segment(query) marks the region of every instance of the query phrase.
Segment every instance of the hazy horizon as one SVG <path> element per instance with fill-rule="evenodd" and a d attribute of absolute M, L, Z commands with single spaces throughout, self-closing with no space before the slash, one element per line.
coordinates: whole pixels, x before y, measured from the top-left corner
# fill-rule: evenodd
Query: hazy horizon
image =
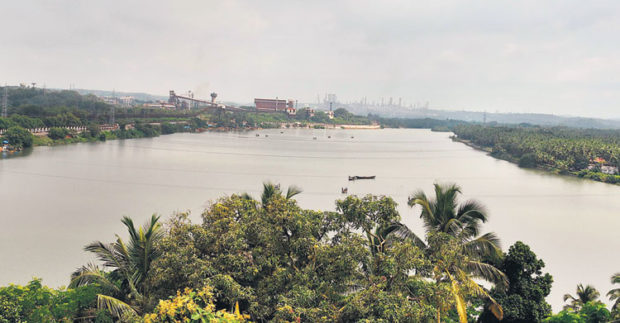
<path fill-rule="evenodd" d="M 343 101 L 358 101 L 365 97 L 368 102 L 402 98 L 405 105 L 429 102 L 431 109 L 481 111 L 508 113 L 534 113 L 620 119 L 618 80 L 620 73 L 620 45 L 613 41 L 620 28 L 620 3 L 612 1 L 589 2 L 565 1 L 502 3 L 445 1 L 430 3 L 402 1 L 368 2 L 364 1 L 300 2 L 261 1 L 175 2 L 152 1 L 148 3 L 111 1 L 98 3 L 32 1 L 12 3 L 6 6 L 1 23 L 4 45 L 0 53 L 1 84 L 35 83 L 50 88 L 81 88 L 167 95 L 168 89 L 182 93 L 191 90 L 203 98 L 215 90 L 224 101 L 251 102 L 254 97 L 276 97 L 297 99 L 301 102 L 315 102 L 326 93 L 335 93 Z"/>

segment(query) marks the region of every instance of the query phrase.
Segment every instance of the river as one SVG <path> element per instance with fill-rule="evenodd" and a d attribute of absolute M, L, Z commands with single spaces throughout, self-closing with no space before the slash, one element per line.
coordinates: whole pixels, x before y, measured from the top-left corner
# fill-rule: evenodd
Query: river
<path fill-rule="evenodd" d="M 611 287 L 610 276 L 620 270 L 620 186 L 521 169 L 510 163 L 492 158 L 463 144 L 450 141 L 448 133 L 408 129 L 358 130 L 274 130 L 242 133 L 175 134 L 153 138 L 35 148 L 28 156 L 0 160 L 0 285 L 26 282 L 34 276 L 43 278 L 44 283 L 53 286 L 67 285 L 72 270 L 94 259 L 81 248 L 92 240 L 113 241 L 115 233 L 125 234 L 119 218 L 129 214 L 140 224 L 154 212 L 166 216 L 178 211 L 190 210 L 196 222 L 206 204 L 225 194 L 247 192 L 258 197 L 264 181 L 300 186 L 304 191 L 297 199 L 302 207 L 333 211 L 335 200 L 342 197 L 340 187 L 348 187 L 350 194 L 383 194 L 391 196 L 398 202 L 403 221 L 419 234 L 423 234 L 418 210 L 406 206 L 407 197 L 420 188 L 431 194 L 433 182 L 456 182 L 463 188 L 464 198 L 476 198 L 489 208 L 490 220 L 483 229 L 498 233 L 505 250 L 517 240 L 527 243 L 546 264 L 545 270 L 553 274 L 554 286 L 548 300 L 556 311 L 561 308 L 563 293 L 574 293 L 577 283 L 592 284 L 604 295 Z M 376 180 L 348 182 L 347 175 L 377 175 Z"/>

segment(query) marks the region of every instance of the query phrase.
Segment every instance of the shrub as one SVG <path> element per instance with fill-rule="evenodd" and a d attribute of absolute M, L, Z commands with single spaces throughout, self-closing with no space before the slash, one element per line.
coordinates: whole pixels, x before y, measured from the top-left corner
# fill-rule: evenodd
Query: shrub
<path fill-rule="evenodd" d="M 534 168 L 537 166 L 537 162 L 535 154 L 531 153 L 527 153 L 520 157 L 518 164 L 520 167 L 527 168 Z"/>
<path fill-rule="evenodd" d="M 65 128 L 57 127 L 52 127 L 54 128 L 50 128 L 48 133 L 48 137 L 55 140 L 62 139 L 66 138 L 69 134 L 69 130 Z"/>
<path fill-rule="evenodd" d="M 4 135 L 4 139 L 8 141 L 10 145 L 19 148 L 24 148 L 31 147 L 33 143 L 34 136 L 26 129 L 19 126 L 15 126 L 8 128 Z"/>

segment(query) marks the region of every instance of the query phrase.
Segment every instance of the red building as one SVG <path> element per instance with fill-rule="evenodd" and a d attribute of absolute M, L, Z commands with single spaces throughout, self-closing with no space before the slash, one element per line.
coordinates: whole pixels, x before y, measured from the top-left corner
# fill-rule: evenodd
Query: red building
<path fill-rule="evenodd" d="M 294 105 L 295 105 L 293 100 L 273 99 L 263 99 L 255 98 L 255 102 L 256 110 L 260 112 L 286 112 L 290 109 L 294 109 Z"/>

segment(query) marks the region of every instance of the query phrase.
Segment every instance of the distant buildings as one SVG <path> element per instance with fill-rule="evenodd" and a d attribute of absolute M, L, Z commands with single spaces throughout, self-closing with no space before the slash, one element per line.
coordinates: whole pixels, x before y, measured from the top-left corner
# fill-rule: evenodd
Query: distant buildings
<path fill-rule="evenodd" d="M 289 116 L 293 116 L 296 115 L 296 108 L 292 107 L 294 108 L 289 107 L 287 109 L 286 107 L 286 112 Z"/>
<path fill-rule="evenodd" d="M 295 104 L 293 100 L 275 99 L 267 99 L 255 98 L 254 102 L 256 107 L 256 110 L 260 112 L 284 112 L 289 113 L 289 111 L 296 113 L 295 108 Z"/>
<path fill-rule="evenodd" d="M 128 108 L 134 106 L 135 104 L 135 98 L 132 96 L 124 96 L 120 97 L 112 96 L 113 97 L 107 96 L 100 96 L 99 98 L 104 102 L 108 104 L 120 106 Z"/>

